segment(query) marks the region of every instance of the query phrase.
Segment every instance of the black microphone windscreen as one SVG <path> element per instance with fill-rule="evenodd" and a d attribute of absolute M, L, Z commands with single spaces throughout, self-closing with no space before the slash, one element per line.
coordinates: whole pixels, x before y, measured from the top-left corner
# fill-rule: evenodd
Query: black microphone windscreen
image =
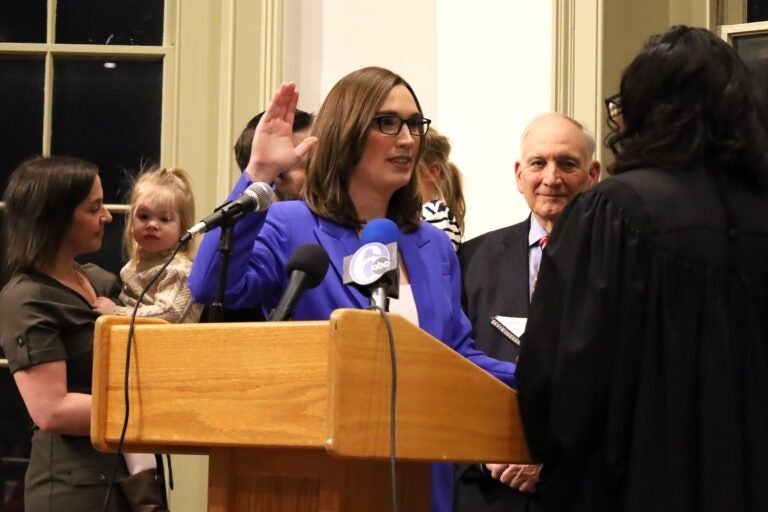
<path fill-rule="evenodd" d="M 286 275 L 290 277 L 291 273 L 296 269 L 305 273 L 307 277 L 306 287 L 309 289 L 318 286 L 325 276 L 329 265 L 329 258 L 327 252 L 319 244 L 305 244 L 297 248 L 287 263 L 286 268 Z"/>

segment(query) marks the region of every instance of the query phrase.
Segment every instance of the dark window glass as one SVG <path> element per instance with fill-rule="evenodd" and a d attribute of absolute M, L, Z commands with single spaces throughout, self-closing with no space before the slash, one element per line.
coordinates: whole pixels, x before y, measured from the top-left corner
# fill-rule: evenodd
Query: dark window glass
<path fill-rule="evenodd" d="M 739 55 L 754 75 L 757 82 L 763 89 L 768 98 L 768 59 L 765 58 L 768 53 L 768 34 L 757 34 L 753 35 L 738 36 L 733 39 L 733 44 Z"/>
<path fill-rule="evenodd" d="M 20 395 L 8 368 L 0 368 L 0 427 L 0 485 L 0 510 L 23 510 L 23 482 L 30 455 L 31 433 L 31 423 Z"/>
<path fill-rule="evenodd" d="M 113 221 L 105 226 L 105 232 L 101 250 L 95 253 L 83 255 L 77 258 L 78 262 L 83 263 L 94 263 L 111 272 L 118 276 L 124 261 L 122 249 L 123 245 L 123 238 L 125 222 L 125 213 L 112 213 Z"/>
<path fill-rule="evenodd" d="M 164 1 L 159 0 L 59 0 L 57 5 L 56 22 L 56 43 L 66 43 L 129 45 L 162 45 Z"/>
<path fill-rule="evenodd" d="M 768 0 L 748 0 L 747 5 L 747 22 L 755 22 L 764 21 L 768 20 Z"/>
<path fill-rule="evenodd" d="M 56 59 L 54 67 L 52 154 L 78 156 L 99 165 L 106 203 L 124 203 L 130 180 L 141 167 L 159 163 L 160 153 L 162 74 L 162 60 L 121 60 L 113 61 L 74 59 Z"/>
<path fill-rule="evenodd" d="M 44 85 L 44 62 L 42 58 L 0 57 L 0 179 L 0 192 L 4 191 L 7 178 L 14 169 L 24 160 L 42 152 L 42 140 Z"/>
<path fill-rule="evenodd" d="M 41 43 L 46 41 L 46 18 L 47 0 L 0 0 L 0 42 L 36 42 Z"/>
<path fill-rule="evenodd" d="M 8 367 L 0 367 L 0 511 L 7 510 L 23 510 L 23 488 L 24 476 L 30 455 L 31 429 L 31 423 L 25 407 Z M 0 254 L 5 254 L 3 237 L 0 237 Z M 0 211 L 0 229 L 2 229 L 5 217 L 4 212 Z M 3 275 L 0 286 L 5 285 L 6 279 Z M 2 350 L 0 348 L 0 358 L 5 358 Z"/>

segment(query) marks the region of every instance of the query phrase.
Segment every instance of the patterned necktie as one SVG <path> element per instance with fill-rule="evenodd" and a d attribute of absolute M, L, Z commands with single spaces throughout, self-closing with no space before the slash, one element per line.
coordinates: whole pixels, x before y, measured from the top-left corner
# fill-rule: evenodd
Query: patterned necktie
<path fill-rule="evenodd" d="M 543 256 L 543 251 L 545 247 L 548 242 L 548 235 L 544 235 L 546 236 L 541 237 L 538 243 L 541 249 L 542 253 L 542 258 Z M 539 270 L 537 273 L 534 279 L 533 289 L 535 290 L 536 285 L 537 283 Z M 541 260 L 539 260 L 539 267 L 540 269 Z"/>

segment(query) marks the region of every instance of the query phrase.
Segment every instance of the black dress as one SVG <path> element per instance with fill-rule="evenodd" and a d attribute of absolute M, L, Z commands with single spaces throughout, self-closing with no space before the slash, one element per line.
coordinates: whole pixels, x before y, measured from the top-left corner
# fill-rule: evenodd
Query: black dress
<path fill-rule="evenodd" d="M 768 195 L 766 191 L 702 169 L 681 174 L 642 168 L 606 180 L 573 200 L 560 218 L 544 254 L 517 370 L 522 415 L 532 455 L 544 463 L 541 491 L 546 510 L 691 512 L 768 511 Z"/>
<path fill-rule="evenodd" d="M 78 294 L 42 273 L 14 275 L 0 293 L 0 344 L 5 352 L 12 372 L 44 363 L 66 360 L 68 392 L 91 394 L 93 337 L 94 323 L 99 314 Z M 30 461 L 25 480 L 25 509 L 32 512 L 61 512 L 101 510 L 115 458 L 114 454 L 102 453 L 92 448 L 89 436 L 71 436 L 36 430 L 33 436 Z M 116 277 L 94 265 L 85 265 L 79 268 L 89 279 L 98 295 L 116 298 L 120 290 Z M 118 488 L 110 502 L 110 511 L 121 512 L 131 510 Z M 127 476 L 121 459 L 118 478 Z"/>

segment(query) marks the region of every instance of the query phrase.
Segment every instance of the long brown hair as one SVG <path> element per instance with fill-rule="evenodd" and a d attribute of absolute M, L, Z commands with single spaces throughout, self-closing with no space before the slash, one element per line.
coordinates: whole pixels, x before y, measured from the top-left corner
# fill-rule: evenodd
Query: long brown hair
<path fill-rule="evenodd" d="M 400 76 L 386 69 L 375 67 L 367 67 L 346 75 L 332 88 L 318 112 L 313 131 L 320 141 L 310 154 L 305 185 L 305 199 L 310 209 L 319 216 L 340 224 L 360 229 L 364 223 L 358 216 L 348 191 L 349 173 L 360 160 L 366 143 L 367 135 L 374 117 L 394 86 L 403 85 L 411 92 L 420 114 L 422 109 L 416 96 L 409 84 Z M 418 183 L 418 173 L 414 171 L 408 184 L 395 192 L 388 203 L 387 216 L 406 232 L 416 230 L 420 221 L 421 200 Z M 424 147 L 424 137 L 421 136 L 415 162 L 416 166 Z"/>

